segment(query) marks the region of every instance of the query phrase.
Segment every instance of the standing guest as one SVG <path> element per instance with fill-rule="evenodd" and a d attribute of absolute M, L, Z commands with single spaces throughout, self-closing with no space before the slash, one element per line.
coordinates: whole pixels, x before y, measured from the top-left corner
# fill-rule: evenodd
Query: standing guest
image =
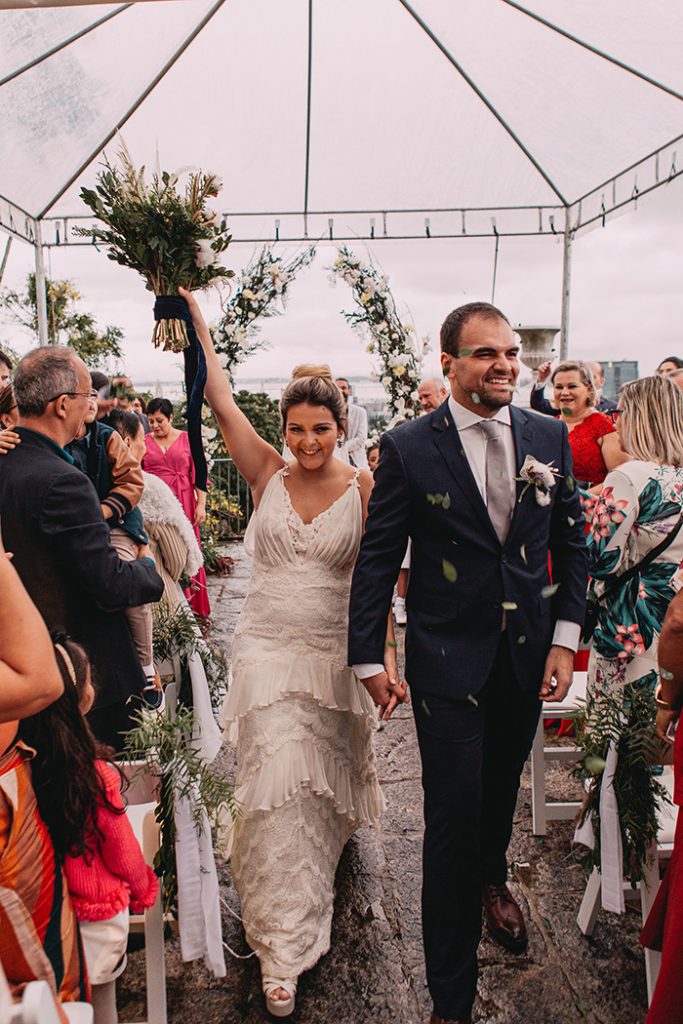
<path fill-rule="evenodd" d="M 445 385 L 443 379 L 435 378 L 431 378 L 422 381 L 418 388 L 418 397 L 421 406 L 424 413 L 433 411 L 446 401 L 448 397 L 448 390 Z"/>
<path fill-rule="evenodd" d="M 80 952 L 77 924 L 67 889 L 47 828 L 41 819 L 31 781 L 31 761 L 36 753 L 18 739 L 19 719 L 38 713 L 61 696 L 64 686 L 47 628 L 0 543 L 0 962 L 13 989 L 35 980 L 46 981 L 60 1002 L 86 999 L 87 985 Z"/>
<path fill-rule="evenodd" d="M 4 351 L 0 350 L 0 390 L 9 384 L 11 377 L 13 366 L 11 358 Z"/>
<path fill-rule="evenodd" d="M 96 417 L 98 421 L 103 420 L 107 421 L 107 417 L 116 406 L 116 398 L 111 393 L 111 386 L 110 381 L 107 375 L 100 371 L 91 371 L 90 375 L 92 387 L 97 393 L 97 413 Z"/>
<path fill-rule="evenodd" d="M 430 1024 L 470 1024 L 477 979 L 477 952 L 484 913 L 490 936 L 509 950 L 520 954 L 528 944 L 523 915 L 507 885 L 507 855 L 521 771 L 532 745 L 543 701 L 562 701 L 571 685 L 573 660 L 585 611 L 587 555 L 565 424 L 509 406 L 519 371 L 519 348 L 507 318 L 489 303 L 470 303 L 451 312 L 441 328 L 441 362 L 452 389 L 448 405 L 384 434 L 364 538 L 354 573 L 350 602 L 349 661 L 379 708 L 391 707 L 392 691 L 382 666 L 386 621 L 392 590 L 410 535 L 414 552 L 409 589 L 406 677 L 410 687 L 422 763 L 425 819 L 423 878 L 423 924 L 428 986 L 435 1005 Z M 525 486 L 519 475 L 529 456 L 536 462 L 540 485 Z M 557 591 L 546 597 L 549 552 L 552 557 Z M 438 491 L 444 501 L 428 501 Z"/>
<path fill-rule="evenodd" d="M 112 546 L 95 489 L 64 449 L 81 430 L 92 394 L 90 376 L 84 363 L 67 347 L 43 347 L 28 353 L 16 367 L 13 386 L 19 414 L 17 430 L 22 443 L 0 460 L 0 514 L 5 542 L 14 554 L 14 565 L 49 627 L 71 633 L 87 649 L 99 682 L 96 703 L 89 721 L 99 740 L 120 750 L 122 743 L 121 733 L 130 728 L 135 705 L 128 699 L 141 693 L 146 683 L 122 608 L 159 600 L 164 587 L 145 546 L 140 546 L 138 560 L 123 563 Z"/>
<path fill-rule="evenodd" d="M 147 406 L 143 397 L 136 394 L 131 403 L 131 409 L 138 417 L 143 425 L 144 433 L 147 434 L 151 433 L 151 429 L 147 415 Z"/>
<path fill-rule="evenodd" d="M 361 406 L 351 401 L 351 387 L 349 381 L 343 377 L 338 377 L 335 382 L 342 393 L 346 407 L 346 434 L 344 444 L 345 451 L 351 464 L 359 468 L 367 468 L 367 459 L 366 450 L 368 431 L 368 420 L 366 410 Z"/>
<path fill-rule="evenodd" d="M 661 967 L 645 1024 L 683 1024 L 683 973 L 680 968 L 683 961 L 683 814 L 679 809 L 672 856 L 665 876 L 642 933 L 641 942 L 645 947 L 662 951 Z M 680 808 L 683 803 L 683 728 L 680 724 L 680 712 L 683 705 L 683 589 L 683 574 L 678 571 L 675 585 L 679 588 L 669 607 L 660 636 L 658 658 L 661 680 L 655 697 L 658 706 L 657 719 L 657 732 L 663 743 L 674 747 L 674 802 Z M 671 728 L 675 728 L 675 740 L 671 739 Z"/>
<path fill-rule="evenodd" d="M 123 561 L 137 560 L 140 547 L 149 544 L 138 505 L 143 493 L 143 475 L 139 460 L 135 459 L 117 431 L 96 419 L 97 405 L 93 399 L 78 438 L 65 448 L 79 469 L 86 474 L 94 486 L 100 500 L 103 515 L 110 527 L 110 541 Z M 143 697 L 148 705 L 156 708 L 161 705 L 162 696 L 153 662 L 152 638 L 153 628 L 151 605 L 145 604 L 124 609 L 146 681 Z"/>
<path fill-rule="evenodd" d="M 578 361 L 569 361 L 558 364 L 551 376 L 554 392 L 554 400 L 559 412 L 559 418 L 567 426 L 576 480 L 587 489 L 602 484 L 607 474 L 629 458 L 620 445 L 612 418 L 598 411 L 596 405 L 598 394 L 594 386 L 591 372 L 586 364 Z"/>
<path fill-rule="evenodd" d="M 683 369 L 683 359 L 676 356 L 672 356 L 664 359 L 658 366 L 656 370 L 656 374 L 665 375 L 677 370 Z"/>
<path fill-rule="evenodd" d="M 139 508 L 143 516 L 145 530 L 149 537 L 150 548 L 158 571 L 164 582 L 164 594 L 157 608 L 172 612 L 180 605 L 182 596 L 177 584 L 182 575 L 192 578 L 197 574 L 203 563 L 201 551 L 193 529 L 176 497 L 166 483 L 156 476 L 143 471 L 144 488 Z M 117 425 L 117 429 L 134 458 L 142 463 L 146 452 L 145 436 L 140 422 L 132 412 L 122 414 Z"/>
<path fill-rule="evenodd" d="M 19 436 L 14 429 L 18 421 L 18 413 L 11 384 L 8 384 L 0 390 L 0 456 L 16 447 L 20 442 Z"/>
<path fill-rule="evenodd" d="M 367 450 L 367 461 L 369 470 L 374 474 L 379 461 L 379 443 L 376 442 L 369 446 Z"/>
<path fill-rule="evenodd" d="M 658 638 L 666 611 L 675 593 L 671 581 L 683 558 L 683 530 L 674 534 L 683 509 L 683 393 L 665 376 L 654 376 L 627 383 L 621 390 L 617 431 L 630 459 L 608 474 L 598 497 L 587 503 L 591 588 L 598 599 L 609 588 L 609 598 L 596 604 L 597 620 L 588 668 L 589 693 L 623 691 L 627 685 L 636 686 L 656 677 Z M 640 562 L 669 536 L 671 543 L 642 571 L 619 586 L 619 578 L 624 571 Z"/>
<path fill-rule="evenodd" d="M 79 923 L 89 981 L 92 987 L 94 1024 L 117 1024 L 115 980 L 125 968 L 130 905 L 137 914 L 154 905 L 159 883 L 153 870 L 147 865 L 127 817 L 121 796 L 121 773 L 111 762 L 112 751 L 97 743 L 83 716 L 91 708 L 94 697 L 90 666 L 84 648 L 57 633 L 54 644 L 63 679 L 63 695 L 43 711 L 21 722 L 20 737 L 36 753 L 32 763 L 32 778 L 40 815 L 48 828 L 56 855 L 63 864 L 69 892 Z"/>
<path fill-rule="evenodd" d="M 532 390 L 530 398 L 530 405 L 533 410 L 548 415 L 559 416 L 560 408 L 546 399 L 543 394 L 546 381 L 550 375 L 551 367 L 551 361 L 546 361 L 539 367 L 537 380 Z M 604 371 L 601 363 L 594 361 L 589 361 L 584 364 L 590 372 L 595 393 L 595 408 L 598 412 L 611 413 L 618 407 L 616 402 L 603 396 L 602 391 L 605 385 Z"/>
<path fill-rule="evenodd" d="M 230 739 L 237 741 L 237 800 L 240 805 L 240 819 L 231 835 L 232 875 L 239 893 L 246 937 L 260 960 L 266 1008 L 278 1018 L 291 1015 L 299 975 L 312 967 L 330 947 L 335 872 L 345 843 L 361 823 L 376 820 L 383 806 L 372 746 L 374 723 L 372 703 L 346 665 L 345 648 L 350 581 L 373 477 L 366 471 L 351 468 L 333 457 L 345 418 L 344 400 L 327 367 L 297 368 L 280 401 L 283 431 L 293 461 L 288 462 L 256 432 L 236 403 L 194 296 L 182 289 L 208 364 L 206 393 L 233 459 L 252 490 L 256 511 L 250 522 L 247 546 L 253 554 L 252 577 L 236 633 L 232 664 L 233 682 L 221 716 Z M 395 647 L 384 650 L 392 676 L 393 703 L 406 697 L 396 678 Z"/>
<path fill-rule="evenodd" d="M 192 459 L 188 435 L 172 426 L 173 408 L 171 401 L 164 398 L 153 398 L 148 405 L 148 417 L 153 432 L 145 437 L 146 451 L 142 466 L 145 471 L 161 478 L 171 489 L 180 502 L 188 519 L 192 525 L 198 542 L 200 538 L 199 528 L 206 519 L 206 492 L 195 486 L 195 467 Z M 207 617 L 211 613 L 204 567 L 192 578 L 190 586 L 185 592 L 192 611 L 202 617 Z"/>

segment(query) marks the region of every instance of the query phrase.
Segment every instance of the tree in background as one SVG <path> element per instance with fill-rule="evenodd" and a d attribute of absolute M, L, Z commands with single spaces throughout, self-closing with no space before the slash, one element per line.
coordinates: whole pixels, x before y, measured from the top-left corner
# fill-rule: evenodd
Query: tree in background
<path fill-rule="evenodd" d="M 124 356 L 120 345 L 124 335 L 119 327 L 107 326 L 101 331 L 94 316 L 77 308 L 82 296 L 70 280 L 55 280 L 46 282 L 46 298 L 48 318 L 48 339 L 51 344 L 65 343 L 75 350 L 91 370 L 104 367 L 110 359 L 120 359 Z M 5 290 L 0 294 L 0 307 L 6 318 L 20 325 L 32 333 L 38 342 L 37 290 L 35 273 L 27 276 L 25 292 Z"/>

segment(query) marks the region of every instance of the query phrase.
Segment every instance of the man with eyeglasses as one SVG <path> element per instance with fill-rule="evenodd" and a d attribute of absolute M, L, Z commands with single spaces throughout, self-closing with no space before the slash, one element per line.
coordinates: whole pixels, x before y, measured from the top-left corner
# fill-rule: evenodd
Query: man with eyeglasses
<path fill-rule="evenodd" d="M 97 395 L 84 362 L 70 349 L 62 347 L 43 347 L 28 353 L 16 367 L 13 384 L 19 416 L 17 428 L 22 443 L 0 460 L 0 521 L 5 548 L 14 554 L 14 564 L 28 592 L 50 628 L 62 630 L 84 646 L 92 662 L 97 698 L 88 719 L 98 739 L 120 751 L 123 732 L 131 727 L 136 702 L 129 699 L 140 695 L 146 683 L 122 609 L 160 600 L 164 585 L 144 544 L 136 561 L 122 562 L 112 546 L 98 496 L 90 480 L 76 466 L 66 448 L 81 431 L 87 413 Z"/>

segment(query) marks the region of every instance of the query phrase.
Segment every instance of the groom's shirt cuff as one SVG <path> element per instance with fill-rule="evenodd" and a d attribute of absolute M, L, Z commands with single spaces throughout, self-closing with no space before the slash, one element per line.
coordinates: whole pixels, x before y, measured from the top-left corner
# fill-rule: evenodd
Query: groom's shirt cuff
<path fill-rule="evenodd" d="M 579 646 L 581 631 L 581 627 L 579 624 L 565 620 L 557 620 L 555 627 L 552 645 L 565 647 L 576 653 Z"/>
<path fill-rule="evenodd" d="M 373 663 L 363 663 L 354 665 L 353 664 L 352 668 L 358 678 L 362 680 L 385 671 L 383 664 Z"/>

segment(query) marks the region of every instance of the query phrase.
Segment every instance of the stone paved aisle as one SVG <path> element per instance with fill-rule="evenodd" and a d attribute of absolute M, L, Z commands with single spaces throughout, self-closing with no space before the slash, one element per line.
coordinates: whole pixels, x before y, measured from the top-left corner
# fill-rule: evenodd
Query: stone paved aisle
<path fill-rule="evenodd" d="M 417 1024 L 428 1021 L 431 1007 L 425 986 L 420 933 L 420 862 L 422 827 L 418 756 L 410 711 L 401 710 L 376 736 L 380 775 L 389 808 L 379 829 L 363 828 L 347 845 L 339 869 L 331 952 L 301 980 L 293 1024 Z M 485 939 L 480 948 L 481 973 L 474 1021 L 501 1024 L 640 1024 L 646 1009 L 644 963 L 638 940 L 640 916 L 632 909 L 621 919 L 601 913 L 593 939 L 583 938 L 575 921 L 585 878 L 570 849 L 570 823 L 551 824 L 546 840 L 531 836 L 530 786 L 527 768 L 517 811 L 510 857 L 516 864 L 514 889 L 530 921 L 530 947 L 525 957 L 513 957 Z M 253 1024 L 271 1019 L 264 1010 L 255 958 L 239 961 L 226 954 L 227 978 L 216 981 L 200 964 L 183 964 L 176 938 L 166 941 L 169 1017 L 172 1024 Z M 238 560 L 233 577 L 209 580 L 215 624 L 214 635 L 229 654 L 232 635 L 248 580 L 248 564 L 240 545 L 231 545 L 227 552 Z M 134 953 L 119 986 L 120 1019 L 125 1022 L 144 1019 L 144 953 Z M 549 791 L 557 798 L 570 798 L 575 787 L 562 768 L 556 765 L 549 776 Z M 224 913 L 224 936 L 234 951 L 248 953 L 239 921 Z M 234 911 L 240 910 L 226 865 L 219 864 L 223 894 Z M 226 771 L 232 772 L 233 758 L 227 749 L 219 756 Z"/>

